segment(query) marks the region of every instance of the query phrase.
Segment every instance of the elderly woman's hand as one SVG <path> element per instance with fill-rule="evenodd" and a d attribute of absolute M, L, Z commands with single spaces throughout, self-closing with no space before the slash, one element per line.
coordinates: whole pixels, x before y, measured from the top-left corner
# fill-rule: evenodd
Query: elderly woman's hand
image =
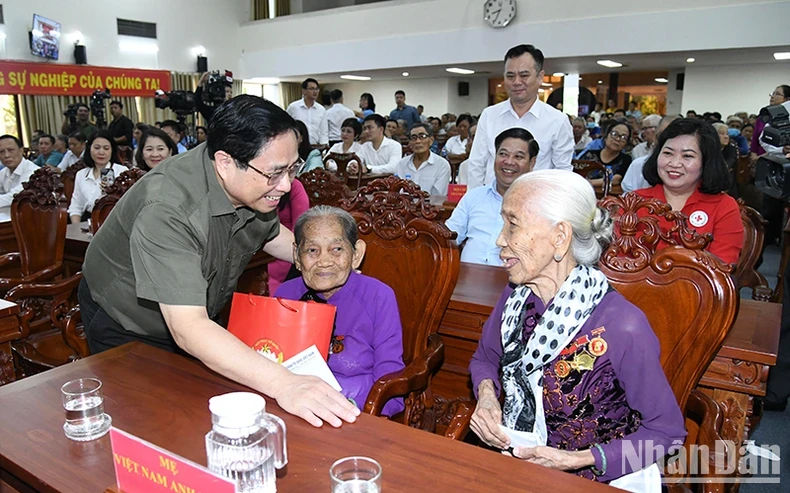
<path fill-rule="evenodd" d="M 545 446 L 537 447 L 518 447 L 514 448 L 513 453 L 514 457 L 526 460 L 533 463 L 541 465 L 545 467 L 566 471 L 578 470 L 595 465 L 595 460 L 591 450 L 575 451 L 565 451 Z"/>
<path fill-rule="evenodd" d="M 502 420 L 502 410 L 491 380 L 485 380 L 480 383 L 478 391 L 478 401 L 477 406 L 472 416 L 470 425 L 473 431 L 488 445 L 502 449 L 509 447 L 510 440 L 500 427 Z"/>

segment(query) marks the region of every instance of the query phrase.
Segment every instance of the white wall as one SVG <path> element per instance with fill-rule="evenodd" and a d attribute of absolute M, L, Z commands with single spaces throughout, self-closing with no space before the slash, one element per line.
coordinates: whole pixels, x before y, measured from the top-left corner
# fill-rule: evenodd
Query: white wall
<path fill-rule="evenodd" d="M 243 49 L 242 72 L 244 77 L 295 76 L 311 73 L 331 73 L 378 69 L 500 60 L 507 49 L 519 43 L 530 42 L 541 48 L 548 58 L 610 54 L 723 49 L 787 45 L 786 19 L 790 18 L 790 2 L 757 0 L 664 0 L 660 3 L 625 0 L 599 0 L 593 9 L 579 8 L 578 0 L 519 0 L 516 21 L 505 29 L 494 30 L 483 22 L 482 0 L 394 0 L 392 1 L 247 23 L 241 27 L 239 37 Z M 617 36 L 598 36 L 590 43 L 590 27 L 596 25 L 617 25 Z M 749 36 L 726 36 L 721 33 L 743 32 L 744 26 L 760 26 L 748 30 Z M 645 35 L 645 26 L 649 26 L 652 35 Z M 663 33 L 682 33 L 682 35 L 660 35 Z"/>
<path fill-rule="evenodd" d="M 51 0 L 7 0 L 2 2 L 5 22 L 0 29 L 6 36 L 5 42 L 0 44 L 0 58 L 10 59 L 44 61 L 30 54 L 28 38 L 34 12 L 61 24 L 63 33 L 60 45 L 60 61 L 51 63 L 74 63 L 73 53 L 74 31 L 82 32 L 89 64 L 97 66 L 147 68 L 184 72 L 196 72 L 196 56 L 191 49 L 199 45 L 205 47 L 210 69 L 226 69 L 238 72 L 241 52 L 238 34 L 239 25 L 249 19 L 249 0 L 137 0 L 133 1 L 111 0 L 82 0 L 77 1 Z M 158 52 L 154 54 L 136 54 L 119 51 L 116 18 L 157 23 Z"/>
<path fill-rule="evenodd" d="M 488 106 L 488 79 L 483 77 L 478 77 L 469 79 L 451 78 L 448 79 L 448 101 L 447 105 L 448 111 L 456 115 L 464 113 L 468 113 L 472 115 L 479 115 L 484 108 Z M 469 83 L 469 96 L 458 96 L 458 82 L 465 81 Z"/>
<path fill-rule="evenodd" d="M 676 70 L 674 71 L 670 71 L 668 75 L 668 79 L 666 101 L 667 101 L 666 110 L 666 115 L 677 114 L 681 114 L 684 95 L 684 91 L 676 89 L 678 76 L 684 72 Z"/>
<path fill-rule="evenodd" d="M 769 103 L 769 95 L 778 85 L 790 84 L 790 62 L 783 63 L 760 64 L 724 67 L 687 67 L 685 73 L 685 82 L 682 103 L 682 114 L 692 108 L 698 113 L 718 111 L 725 117 L 739 111 L 757 114 L 760 109 Z"/>

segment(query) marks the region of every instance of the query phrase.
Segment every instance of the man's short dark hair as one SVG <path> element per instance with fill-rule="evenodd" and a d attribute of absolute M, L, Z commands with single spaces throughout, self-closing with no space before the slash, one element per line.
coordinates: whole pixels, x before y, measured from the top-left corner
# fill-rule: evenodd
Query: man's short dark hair
<path fill-rule="evenodd" d="M 360 135 L 362 131 L 362 127 L 357 118 L 353 117 L 344 120 L 341 125 L 341 129 L 344 128 L 350 128 L 353 130 L 355 138 Z"/>
<path fill-rule="evenodd" d="M 463 121 L 467 121 L 470 127 L 472 126 L 473 122 L 473 118 L 468 114 L 465 113 L 458 116 L 455 123 L 456 123 L 456 127 L 462 123 Z"/>
<path fill-rule="evenodd" d="M 90 111 L 90 107 L 87 104 L 83 103 L 75 103 L 77 104 L 76 108 L 79 109 L 84 107 L 86 109 Z"/>
<path fill-rule="evenodd" d="M 409 130 L 409 134 L 410 134 L 412 130 L 419 128 L 423 128 L 429 137 L 433 137 L 433 132 L 431 126 L 426 123 L 419 122 L 412 125 L 411 129 Z"/>
<path fill-rule="evenodd" d="M 177 121 L 173 120 L 166 120 L 162 122 L 161 123 L 160 128 L 163 130 L 168 127 L 173 129 L 177 134 L 181 134 L 183 131 L 180 125 Z"/>
<path fill-rule="evenodd" d="M 625 116 L 626 111 L 625 109 L 617 108 L 619 109 L 615 109 L 613 113 L 612 112 L 613 115 L 619 112 L 623 113 Z"/>
<path fill-rule="evenodd" d="M 0 136 L 0 141 L 8 139 L 10 139 L 14 141 L 18 148 L 22 148 L 23 146 L 21 140 L 17 137 L 13 135 L 9 134 L 5 134 Z"/>
<path fill-rule="evenodd" d="M 404 91 L 402 90 L 398 90 L 395 92 L 395 96 L 400 95 L 406 96 Z"/>
<path fill-rule="evenodd" d="M 298 133 L 296 123 L 292 117 L 277 105 L 260 97 L 249 95 L 240 95 L 223 103 L 216 109 L 208 127 L 207 148 L 208 154 L 212 160 L 217 151 L 223 151 L 233 157 L 238 167 L 243 170 L 247 170 L 247 163 L 259 156 L 272 140 L 291 131 L 298 141 Z"/>
<path fill-rule="evenodd" d="M 387 122 L 388 123 L 392 122 L 399 126 L 399 124 L 397 120 L 390 118 L 386 120 L 385 124 L 385 126 Z"/>
<path fill-rule="evenodd" d="M 513 127 L 500 132 L 495 139 L 495 150 L 498 150 L 503 142 L 508 139 L 513 138 L 521 140 L 528 144 L 529 156 L 532 158 L 537 156 L 539 151 L 539 144 L 532 134 L 527 130 L 521 127 Z"/>
<path fill-rule="evenodd" d="M 643 176 L 648 183 L 653 186 L 663 183 L 658 174 L 658 166 L 657 161 L 663 147 L 668 140 L 685 135 L 695 135 L 702 155 L 702 171 L 699 189 L 704 194 L 715 194 L 727 191 L 730 186 L 730 175 L 723 157 L 718 133 L 710 123 L 702 119 L 690 118 L 679 118 L 670 123 L 659 135 L 655 148 L 658 152 L 653 152 L 645 163 L 643 170 Z"/>
<path fill-rule="evenodd" d="M 374 122 L 375 125 L 382 128 L 386 126 L 386 119 L 380 115 L 376 114 L 371 114 L 364 118 L 363 123 L 363 124 L 369 122 L 370 121 Z"/>
<path fill-rule="evenodd" d="M 303 89 L 307 89 L 309 84 L 311 82 L 320 87 L 320 86 L 317 80 L 313 78 L 307 78 L 302 82 L 301 87 Z"/>
<path fill-rule="evenodd" d="M 340 101 L 343 97 L 343 93 L 342 91 L 338 89 L 333 89 L 330 94 L 330 98 L 333 103 L 336 102 Z"/>
<path fill-rule="evenodd" d="M 81 132 L 77 131 L 72 133 L 67 137 L 70 139 L 74 139 L 78 141 L 78 142 L 85 143 L 87 140 L 86 136 Z"/>
<path fill-rule="evenodd" d="M 123 104 L 122 102 L 118 100 L 115 100 L 110 103 L 110 106 L 116 105 L 119 106 L 120 109 L 123 109 Z"/>
<path fill-rule="evenodd" d="M 504 58 L 505 63 L 510 59 L 519 57 L 525 54 L 530 54 L 534 59 L 537 71 L 540 72 L 543 68 L 545 58 L 541 50 L 537 49 L 534 45 L 528 44 L 520 44 L 509 49 Z"/>
<path fill-rule="evenodd" d="M 417 107 L 417 109 L 421 109 L 420 108 L 424 109 L 424 106 L 421 104 L 420 103 Z"/>
<path fill-rule="evenodd" d="M 41 135 L 38 140 L 40 141 L 41 139 L 46 138 L 50 140 L 50 144 L 53 145 L 55 144 L 55 137 L 50 134 L 43 134 L 45 135 Z"/>
<path fill-rule="evenodd" d="M 696 116 L 697 114 L 695 110 L 690 110 L 692 109 L 688 110 L 687 110 L 686 114 L 692 113 Z"/>

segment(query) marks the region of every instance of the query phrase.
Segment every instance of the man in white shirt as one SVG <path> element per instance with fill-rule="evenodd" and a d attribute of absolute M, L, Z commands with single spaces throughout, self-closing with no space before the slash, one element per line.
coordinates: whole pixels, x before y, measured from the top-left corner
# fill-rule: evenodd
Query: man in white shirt
<path fill-rule="evenodd" d="M 496 178 L 489 185 L 469 190 L 463 197 L 445 224 L 451 230 L 458 234 L 456 241 L 460 244 L 464 243 L 461 255 L 462 262 L 501 266 L 502 262 L 499 256 L 500 248 L 495 244 L 504 224 L 501 212 L 503 197 L 514 181 L 520 176 L 532 170 L 540 151 L 538 143 L 528 131 L 518 127 L 514 127 L 500 133 L 494 141 L 497 151 L 494 166 Z"/>
<path fill-rule="evenodd" d="M 574 143 L 574 155 L 585 149 L 588 144 L 593 140 L 588 134 L 586 126 L 586 122 L 583 118 L 577 117 L 573 121 L 572 128 Z"/>
<path fill-rule="evenodd" d="M 376 174 L 391 174 L 396 172 L 397 166 L 402 157 L 402 147 L 400 143 L 388 138 L 384 137 L 384 128 L 387 121 L 380 115 L 377 114 L 367 115 L 363 122 L 363 138 L 365 142 L 362 147 L 359 157 L 363 160 L 366 171 Z M 354 163 L 350 163 L 348 169 L 349 173 L 356 173 L 356 167 Z"/>
<path fill-rule="evenodd" d="M 319 95 L 319 84 L 314 78 L 306 78 L 301 85 L 302 89 L 303 98 L 290 104 L 287 109 L 287 113 L 293 118 L 302 121 L 307 127 L 311 145 L 328 145 L 328 129 L 327 112 L 325 108 L 316 101 Z"/>
<path fill-rule="evenodd" d="M 341 140 L 341 130 L 343 122 L 347 119 L 355 117 L 354 111 L 344 106 L 343 101 L 343 94 L 341 90 L 336 89 L 331 92 L 330 97 L 333 104 L 330 108 L 326 110 L 326 117 L 328 129 L 328 140 L 330 145 L 334 145 Z"/>
<path fill-rule="evenodd" d="M 81 132 L 75 132 L 70 135 L 68 139 L 68 145 L 69 149 L 59 164 L 58 169 L 62 171 L 79 161 L 83 156 L 87 139 Z"/>
<path fill-rule="evenodd" d="M 643 176 L 643 169 L 646 162 L 656 150 L 653 146 L 650 153 L 641 157 L 634 159 L 628 169 L 620 184 L 624 194 L 625 193 L 641 189 L 648 188 L 651 186 Z M 661 118 L 655 133 L 655 140 L 657 140 L 661 132 L 666 129 L 669 124 L 680 117 L 677 115 L 667 115 Z"/>
<path fill-rule="evenodd" d="M 30 176 L 39 168 L 32 162 L 23 157 L 23 149 L 21 141 L 17 137 L 7 134 L 0 136 L 0 161 L 5 166 L 0 172 L 0 221 L 10 221 L 10 209 L 14 196 L 18 193 L 23 190 L 23 183 L 28 181 Z"/>
<path fill-rule="evenodd" d="M 420 117 L 420 122 L 425 123 L 427 122 L 427 117 L 424 113 L 424 106 L 422 105 L 418 105 L 417 107 L 417 111 Z"/>
<path fill-rule="evenodd" d="M 478 122 L 477 134 L 469 157 L 469 189 L 491 183 L 494 179 L 494 138 L 504 130 L 513 127 L 520 127 L 529 130 L 540 145 L 541 151 L 534 169 L 561 169 L 572 170 L 572 164 L 574 141 L 571 126 L 567 116 L 538 99 L 538 92 L 544 76 L 543 66 L 544 56 L 540 50 L 531 45 L 519 45 L 508 50 L 505 57 L 504 85 L 510 99 L 485 109 L 482 113 Z"/>
<path fill-rule="evenodd" d="M 440 156 L 429 151 L 433 142 L 432 131 L 427 123 L 415 123 L 409 132 L 409 145 L 413 153 L 401 159 L 397 166 L 396 174 L 401 178 L 406 178 L 419 185 L 422 190 L 432 195 L 446 195 L 451 176 L 451 168 L 449 162 Z"/>

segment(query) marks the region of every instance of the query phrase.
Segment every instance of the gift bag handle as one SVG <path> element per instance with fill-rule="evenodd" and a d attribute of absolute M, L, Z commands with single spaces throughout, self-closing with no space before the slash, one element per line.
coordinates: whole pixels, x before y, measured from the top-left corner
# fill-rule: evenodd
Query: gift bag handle
<path fill-rule="evenodd" d="M 282 306 L 286 309 L 292 312 L 297 313 L 298 313 L 299 310 L 293 307 L 286 304 L 282 298 L 275 298 L 280 304 Z M 248 301 L 251 305 L 255 306 L 256 305 L 255 301 L 254 296 L 257 296 L 250 293 L 249 295 L 248 293 Z"/>

